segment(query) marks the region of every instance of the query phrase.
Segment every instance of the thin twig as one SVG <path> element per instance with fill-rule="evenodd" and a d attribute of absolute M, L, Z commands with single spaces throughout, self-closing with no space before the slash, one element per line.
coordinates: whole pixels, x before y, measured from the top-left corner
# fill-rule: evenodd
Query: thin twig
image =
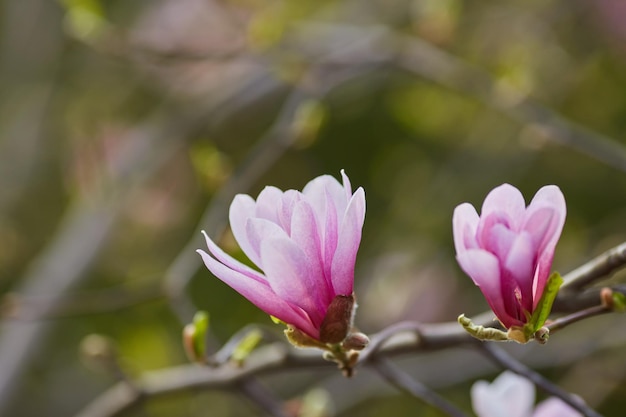
<path fill-rule="evenodd" d="M 401 68 L 453 90 L 463 93 L 475 98 L 512 119 L 530 127 L 535 132 L 545 138 L 572 148 L 619 170 L 626 171 L 626 149 L 619 142 L 579 125 L 563 117 L 553 110 L 511 88 L 503 89 L 489 73 L 473 66 L 441 49 L 420 39 L 408 36 L 395 38 L 399 45 L 397 63 Z"/>
<path fill-rule="evenodd" d="M 159 287 L 148 287 L 142 290 L 132 291 L 116 289 L 107 289 L 103 290 L 77 293 L 68 293 L 39 295 L 30 295 L 14 293 L 6 294 L 0 301 L 0 317 L 15 320 L 43 320 L 69 318 L 98 314 L 104 314 L 135 307 L 142 304 L 165 300 Z"/>
<path fill-rule="evenodd" d="M 571 291 L 578 290 L 599 280 L 605 278 L 626 265 L 626 242 L 610 249 L 567 274 L 563 276 L 564 282 L 560 291 Z"/>
<path fill-rule="evenodd" d="M 486 354 L 490 359 L 501 366 L 527 378 L 544 391 L 549 394 L 559 398 L 586 417 L 602 417 L 600 414 L 588 406 L 581 400 L 577 397 L 565 391 L 538 373 L 528 367 L 511 356 L 504 350 L 493 343 L 484 342 L 479 345 L 482 352 Z"/>
<path fill-rule="evenodd" d="M 283 404 L 279 401 L 263 386 L 258 381 L 258 380 L 252 377 L 247 377 L 240 382 L 237 387 L 246 397 L 269 415 L 275 417 L 288 417 L 285 412 Z"/>
<path fill-rule="evenodd" d="M 453 417 L 466 417 L 466 414 L 439 395 L 400 369 L 389 359 L 383 356 L 377 356 L 368 361 L 375 370 L 390 383 L 400 390 L 444 412 Z"/>
<path fill-rule="evenodd" d="M 612 308 L 602 305 L 597 305 L 574 313 L 566 316 L 560 317 L 554 320 L 549 322 L 545 327 L 549 329 L 551 334 L 567 326 L 584 319 L 596 316 L 613 312 Z"/>
<path fill-rule="evenodd" d="M 275 343 L 254 350 L 241 367 L 233 367 L 226 364 L 207 372 L 206 368 L 190 366 L 175 367 L 146 374 L 136 382 L 143 396 L 149 397 L 190 390 L 222 388 L 249 376 L 265 373 L 274 373 L 290 369 L 320 368 L 329 369 L 333 365 L 329 362 L 324 361 L 317 350 L 291 350 L 283 343 Z M 474 344 L 478 341 L 465 332 L 456 321 L 434 324 L 403 322 L 389 327 L 376 334 L 371 335 L 371 343 L 361 354 L 359 363 L 364 364 L 380 356 L 389 357 L 406 353 L 415 353 L 419 351 L 442 349 L 454 346 Z M 78 416 L 83 417 L 113 417 L 132 407 L 140 400 L 140 396 L 128 391 L 128 387 L 116 385 L 89 404 Z M 492 321 L 493 313 L 488 311 L 474 317 L 476 323 L 485 325 Z M 580 267 L 577 279 L 584 279 L 586 273 L 597 276 L 597 269 Z M 565 297 L 577 297 L 576 292 L 568 292 Z M 590 263 L 597 263 L 597 258 Z"/>

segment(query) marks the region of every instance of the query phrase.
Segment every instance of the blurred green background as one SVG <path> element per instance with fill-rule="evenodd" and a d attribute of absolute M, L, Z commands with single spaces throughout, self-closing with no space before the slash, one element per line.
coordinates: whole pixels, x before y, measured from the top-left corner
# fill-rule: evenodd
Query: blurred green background
<path fill-rule="evenodd" d="M 266 185 L 298 189 L 315 176 L 347 171 L 354 187 L 365 187 L 368 211 L 356 271 L 359 328 L 370 334 L 400 320 L 453 321 L 460 313 L 477 314 L 488 308 L 478 290 L 456 265 L 451 233 L 453 207 L 466 200 L 478 206 L 493 187 L 507 181 L 521 189 L 527 200 L 544 184 L 558 184 L 568 201 L 568 216 L 553 268 L 565 273 L 626 239 L 626 6 L 621 0 L 484 1 L 440 0 L 138 0 L 134 1 L 66 0 L 5 0 L 0 3 L 0 293 L 3 307 L 0 329 L 0 415 L 16 417 L 75 415 L 116 380 L 80 351 L 81 341 L 90 334 L 105 334 L 116 347 L 121 368 L 129 375 L 187 363 L 180 341 L 181 328 L 198 308 L 210 311 L 213 349 L 248 322 L 271 324 L 265 315 L 201 267 L 194 249 L 202 245 L 199 230 L 204 229 L 230 253 L 243 257 L 227 228 L 228 205 L 236 192 L 256 195 Z M 606 415 L 619 416 L 626 405 L 626 325 L 622 316 L 591 319 L 554 336 L 546 346 L 508 346 L 510 351 Z M 295 399 L 311 391 L 333 403 L 331 416 L 435 416 L 439 414 L 385 386 L 376 375 L 364 370 L 353 380 L 342 379 L 337 372 L 307 370 L 275 375 L 263 381 L 282 399 Z M 470 413 L 469 388 L 476 378 L 492 379 L 498 371 L 476 355 L 458 350 L 417 355 L 404 359 L 405 368 Z M 244 416 L 261 414 L 232 391 L 195 392 L 147 401 L 127 416 Z"/>

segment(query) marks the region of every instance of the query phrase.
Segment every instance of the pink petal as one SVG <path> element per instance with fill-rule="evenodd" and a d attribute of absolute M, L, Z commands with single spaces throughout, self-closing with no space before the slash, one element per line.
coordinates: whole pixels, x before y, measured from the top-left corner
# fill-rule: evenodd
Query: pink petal
<path fill-rule="evenodd" d="M 352 190 L 351 183 L 348 177 L 343 169 L 340 172 L 342 177 L 343 185 L 345 191 L 346 197 L 346 201 L 350 200 L 353 194 L 352 195 Z"/>
<path fill-rule="evenodd" d="M 363 188 L 358 188 L 349 203 L 344 216 L 340 224 L 336 251 L 333 258 L 331 270 L 332 283 L 335 295 L 349 295 L 353 293 L 354 277 L 354 270 L 357 253 L 360 243 L 365 215 L 365 194 Z"/>
<path fill-rule="evenodd" d="M 479 217 L 474 207 L 468 203 L 463 203 L 455 208 L 453 215 L 453 235 L 456 252 L 459 253 L 467 249 L 474 249 L 478 247 L 476 239 L 476 233 Z"/>
<path fill-rule="evenodd" d="M 479 249 L 472 249 L 457 254 L 457 261 L 466 274 L 470 276 L 474 282 L 480 289 L 492 310 L 505 327 L 520 323 L 508 314 L 503 301 L 499 261 L 492 253 Z"/>
<path fill-rule="evenodd" d="M 484 201 L 481 211 L 481 218 L 494 212 L 501 212 L 505 213 L 511 222 L 510 228 L 516 231 L 519 230 L 523 220 L 526 206 L 524 199 L 520 191 L 516 188 L 508 184 L 504 184 L 493 189 L 487 196 Z"/>
<path fill-rule="evenodd" d="M 268 285 L 267 281 L 263 275 L 235 259 L 220 249 L 204 231 L 201 232 L 204 236 L 210 253 L 220 262 L 229 268 L 241 273 L 255 280 Z"/>
<path fill-rule="evenodd" d="M 297 202 L 301 200 L 301 195 L 298 191 L 292 190 L 286 190 L 283 194 L 278 211 L 278 223 L 286 232 L 291 237 L 291 219 L 293 212 L 294 206 Z"/>
<path fill-rule="evenodd" d="M 259 260 L 257 254 L 253 249 L 248 239 L 248 235 L 246 230 L 248 218 L 255 217 L 256 203 L 250 196 L 242 194 L 237 194 L 230 205 L 229 216 L 229 220 L 232 232 L 237 242 L 242 250 L 251 261 L 257 265 Z"/>
<path fill-rule="evenodd" d="M 545 251 L 539 259 L 533 280 L 533 312 L 537 306 L 543 293 L 545 286 L 551 273 L 553 257 L 552 257 L 554 252 L 549 252 Z"/>
<path fill-rule="evenodd" d="M 487 250 L 495 255 L 502 262 L 507 258 L 514 242 L 518 235 L 503 224 L 501 223 L 495 223 L 489 228 L 485 228 L 483 232 L 482 243 L 482 248 Z"/>
<path fill-rule="evenodd" d="M 325 217 L 319 220 L 322 226 L 320 233 L 323 244 L 323 255 L 324 275 L 328 285 L 335 296 L 332 282 L 332 261 L 336 251 L 339 233 L 338 226 L 338 214 L 332 198 L 328 190 L 326 190 L 325 197 Z M 345 213 L 341 213 L 342 217 Z"/>
<path fill-rule="evenodd" d="M 534 303 L 533 308 L 536 307 L 551 271 L 552 264 L 555 248 L 563 228 L 566 216 L 566 208 L 564 196 L 557 186 L 552 185 L 543 187 L 536 193 L 527 210 L 527 226 L 524 228 L 538 230 L 539 216 L 547 216 L 544 209 L 548 208 L 552 210 L 552 214 L 550 217 L 550 222 L 546 229 L 545 235 L 537 249 L 539 254 L 537 272 L 534 281 L 534 286 L 533 290 L 534 298 Z"/>
<path fill-rule="evenodd" d="M 334 203 L 337 213 L 343 213 L 346 208 L 348 200 L 345 195 L 344 187 L 333 177 L 329 175 L 323 175 L 311 180 L 304 188 L 302 192 L 313 208 L 317 218 L 320 219 L 326 217 L 326 199 L 327 193 L 330 195 Z"/>
<path fill-rule="evenodd" d="M 478 381 L 472 386 L 471 391 L 472 405 L 474 410 L 478 417 L 527 417 L 531 414 L 535 398 L 535 389 L 533 384 L 525 378 L 519 376 L 509 371 L 506 371 L 501 374 L 490 384 L 484 381 Z"/>
<path fill-rule="evenodd" d="M 273 238 L 262 241 L 261 254 L 265 275 L 273 291 L 282 299 L 303 309 L 309 316 L 314 324 L 319 327 L 325 315 L 328 305 L 323 303 L 319 292 L 320 276 L 315 276 L 305 254 L 294 242 L 287 238 Z"/>
<path fill-rule="evenodd" d="M 255 217 L 266 219 L 277 224 L 279 223 L 278 214 L 278 209 L 283 193 L 280 189 L 272 186 L 266 186 L 261 192 L 257 198 L 256 203 L 256 208 Z"/>
<path fill-rule="evenodd" d="M 522 306 L 527 312 L 532 312 L 533 301 L 532 294 L 536 251 L 529 233 L 523 232 L 516 237 L 512 245 L 508 256 L 502 265 L 504 269 L 508 272 L 510 276 L 514 278 L 520 289 L 522 300 Z"/>
<path fill-rule="evenodd" d="M 537 220 L 543 216 L 550 217 L 549 225 L 545 233 L 545 237 L 539 247 L 541 252 L 546 248 L 554 248 L 560 236 L 566 217 L 566 206 L 564 196 L 557 186 L 552 185 L 542 187 L 535 195 L 527 210 L 526 217 L 527 229 L 537 228 L 542 223 Z M 549 215 L 545 212 L 545 208 L 549 209 L 553 212 Z"/>
<path fill-rule="evenodd" d="M 556 222 L 554 216 L 555 213 L 553 209 L 549 207 L 541 207 L 532 211 L 528 210 L 525 222 L 523 226 L 523 230 L 529 233 L 532 237 L 533 242 L 539 254 L 541 253 L 553 236 L 556 226 Z"/>
<path fill-rule="evenodd" d="M 246 234 L 250 249 L 253 253 L 247 254 L 251 261 L 257 265 L 261 269 L 265 271 L 261 255 L 261 246 L 263 241 L 269 238 L 276 237 L 287 237 L 286 232 L 275 223 L 269 220 L 258 218 L 252 218 L 247 220 L 246 229 Z"/>
<path fill-rule="evenodd" d="M 292 308 L 288 303 L 275 294 L 268 285 L 251 278 L 244 274 L 231 269 L 216 260 L 202 250 L 196 250 L 201 256 L 207 268 L 217 277 L 266 313 L 276 317 L 285 322 L 293 325 L 315 337 L 318 332 L 305 315 L 297 309 Z"/>
<path fill-rule="evenodd" d="M 324 305 L 329 305 L 334 296 L 324 276 L 321 244 L 315 217 L 312 208 L 307 202 L 303 200 L 297 203 L 294 209 L 292 220 L 292 240 L 304 253 L 306 257 L 311 276 L 318 277 L 316 290 L 319 294 L 319 297 Z"/>
<path fill-rule="evenodd" d="M 555 397 L 551 397 L 541 402 L 537 407 L 531 417 L 582 417 L 582 414 L 577 411 L 567 404 L 560 399 Z"/>

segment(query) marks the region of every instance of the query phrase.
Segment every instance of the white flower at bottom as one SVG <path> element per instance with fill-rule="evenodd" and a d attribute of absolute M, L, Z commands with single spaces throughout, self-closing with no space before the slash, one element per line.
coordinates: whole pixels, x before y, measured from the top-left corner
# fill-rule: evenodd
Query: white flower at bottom
<path fill-rule="evenodd" d="M 555 397 L 549 398 L 542 402 L 533 410 L 535 399 L 535 387 L 529 380 L 510 371 L 505 371 L 496 378 L 491 384 L 481 380 L 473 384 L 471 391 L 471 398 L 474 411 L 478 417 L 582 417 L 580 413 L 561 400 Z"/>

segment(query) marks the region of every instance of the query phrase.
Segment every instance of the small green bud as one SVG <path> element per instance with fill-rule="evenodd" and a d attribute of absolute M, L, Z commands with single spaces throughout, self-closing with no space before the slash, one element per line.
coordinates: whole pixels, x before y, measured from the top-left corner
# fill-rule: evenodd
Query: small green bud
<path fill-rule="evenodd" d="M 190 361 L 202 363 L 206 363 L 206 337 L 209 326 L 209 316 L 207 312 L 202 311 L 198 311 L 194 316 L 193 322 L 185 326 L 183 330 L 183 344 L 186 353 Z"/>
<path fill-rule="evenodd" d="M 109 338 L 105 336 L 97 334 L 92 334 L 87 336 L 81 341 L 79 349 L 82 357 L 84 359 L 87 366 L 95 370 L 109 372 L 117 368 L 117 353 L 114 342 Z"/>
<path fill-rule="evenodd" d="M 235 348 L 231 356 L 231 360 L 241 367 L 244 361 L 256 347 L 260 343 L 263 338 L 263 335 L 261 331 L 257 329 L 254 329 L 245 335 Z"/>

